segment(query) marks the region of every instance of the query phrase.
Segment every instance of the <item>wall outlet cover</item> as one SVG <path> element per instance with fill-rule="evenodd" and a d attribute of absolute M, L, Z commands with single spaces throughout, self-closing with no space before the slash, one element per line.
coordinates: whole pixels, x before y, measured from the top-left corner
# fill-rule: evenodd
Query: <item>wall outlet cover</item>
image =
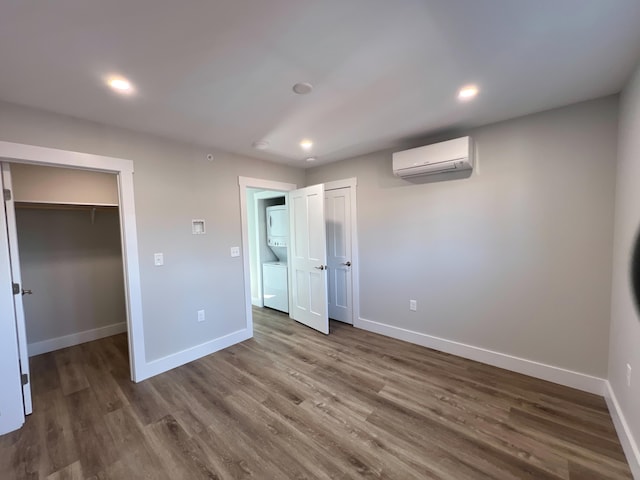
<path fill-rule="evenodd" d="M 409 307 L 410 310 L 413 311 L 417 311 L 417 301 L 415 300 L 410 300 Z"/>
<path fill-rule="evenodd" d="M 164 260 L 163 253 L 155 253 L 154 256 L 154 265 L 157 266 L 161 266 L 164 264 Z"/>
<path fill-rule="evenodd" d="M 240 255 L 240 247 L 231 247 L 230 249 L 230 253 L 231 257 L 239 257 Z"/>
<path fill-rule="evenodd" d="M 200 322 L 204 322 L 205 320 L 205 310 L 198 310 L 197 315 L 197 321 Z"/>

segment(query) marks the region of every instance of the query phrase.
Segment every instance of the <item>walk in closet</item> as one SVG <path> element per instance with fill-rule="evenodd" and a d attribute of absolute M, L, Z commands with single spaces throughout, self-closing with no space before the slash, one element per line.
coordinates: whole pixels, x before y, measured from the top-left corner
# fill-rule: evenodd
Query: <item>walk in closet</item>
<path fill-rule="evenodd" d="M 15 164 L 10 164 L 11 171 L 22 282 L 28 352 L 32 356 L 126 331 L 126 316 L 117 177 L 111 174 L 69 169 Z"/>

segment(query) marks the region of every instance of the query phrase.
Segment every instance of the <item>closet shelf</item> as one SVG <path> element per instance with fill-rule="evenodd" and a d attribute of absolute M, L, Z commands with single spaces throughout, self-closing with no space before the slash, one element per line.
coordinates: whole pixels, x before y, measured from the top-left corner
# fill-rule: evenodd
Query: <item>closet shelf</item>
<path fill-rule="evenodd" d="M 28 209 L 44 209 L 67 210 L 111 210 L 119 208 L 117 204 L 106 204 L 102 203 L 98 204 L 81 203 L 63 202 L 65 203 L 49 202 L 41 202 L 15 201 L 15 208 Z"/>

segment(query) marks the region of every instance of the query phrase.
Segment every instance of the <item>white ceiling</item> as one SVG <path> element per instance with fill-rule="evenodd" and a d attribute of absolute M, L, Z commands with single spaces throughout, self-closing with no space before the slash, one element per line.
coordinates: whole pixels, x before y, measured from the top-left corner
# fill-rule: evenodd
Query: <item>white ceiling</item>
<path fill-rule="evenodd" d="M 306 167 L 299 140 L 310 137 L 315 143 L 312 153 L 318 160 L 314 165 L 401 144 L 408 139 L 447 129 L 479 125 L 618 92 L 640 57 L 640 0 L 119 0 L 82 0 L 30 1 L 0 0 L 0 99 L 239 153 Z M 123 97 L 105 88 L 104 78 L 111 74 L 122 74 L 136 84 L 137 94 Z M 459 86 L 475 82 L 482 91 L 475 101 L 463 104 L 455 99 Z M 310 95 L 297 96 L 290 90 L 295 82 L 310 82 L 316 87 Z M 264 152 L 250 147 L 255 140 L 267 140 L 271 146 Z"/>

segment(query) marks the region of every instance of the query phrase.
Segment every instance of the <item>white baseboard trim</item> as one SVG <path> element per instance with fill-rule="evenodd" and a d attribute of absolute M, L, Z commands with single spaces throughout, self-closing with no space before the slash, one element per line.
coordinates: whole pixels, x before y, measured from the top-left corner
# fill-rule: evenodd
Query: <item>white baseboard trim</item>
<path fill-rule="evenodd" d="M 142 373 L 137 381 L 141 381 L 154 376 L 178 367 L 248 339 L 252 337 L 252 331 L 247 328 L 230 333 L 224 336 L 161 358 L 146 363 Z"/>
<path fill-rule="evenodd" d="M 605 388 L 605 380 L 597 377 L 534 361 L 454 341 L 441 338 L 410 330 L 361 318 L 353 326 L 369 331 L 412 343 L 450 354 L 512 371 L 602 396 Z"/>
<path fill-rule="evenodd" d="M 122 322 L 102 327 L 75 333 L 38 342 L 28 344 L 28 356 L 33 356 L 65 348 L 87 342 L 122 333 L 127 331 L 126 322 Z"/>
<path fill-rule="evenodd" d="M 636 479 L 640 479 L 640 449 L 634 438 L 609 381 L 605 382 L 605 398 L 615 427 L 633 476 Z"/>

